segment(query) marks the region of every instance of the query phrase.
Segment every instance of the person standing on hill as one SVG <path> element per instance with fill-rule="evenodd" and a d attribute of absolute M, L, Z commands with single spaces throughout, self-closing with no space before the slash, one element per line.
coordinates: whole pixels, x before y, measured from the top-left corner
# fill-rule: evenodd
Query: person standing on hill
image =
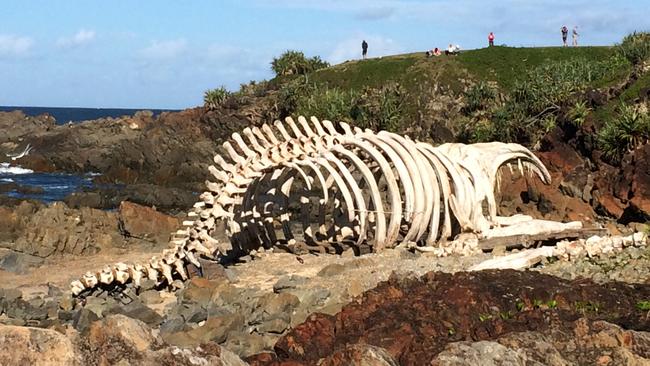
<path fill-rule="evenodd" d="M 494 41 L 495 37 L 493 33 L 494 32 L 490 32 L 488 36 L 489 46 L 494 46 Z"/>
<path fill-rule="evenodd" d="M 567 43 L 568 29 L 566 26 L 562 26 L 561 31 L 562 35 L 563 45 L 565 47 L 567 47 Z"/>
<path fill-rule="evenodd" d="M 576 25 L 573 29 L 572 34 L 572 44 L 574 47 L 578 46 L 578 36 L 579 38 L 578 29 L 577 31 L 578 27 Z"/>
<path fill-rule="evenodd" d="M 362 58 L 365 59 L 366 59 L 368 47 L 368 43 L 364 40 L 362 42 Z"/>

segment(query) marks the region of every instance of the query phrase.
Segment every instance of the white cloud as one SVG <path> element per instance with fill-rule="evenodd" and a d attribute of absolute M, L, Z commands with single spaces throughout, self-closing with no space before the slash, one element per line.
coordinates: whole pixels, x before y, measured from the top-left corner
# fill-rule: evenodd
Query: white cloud
<path fill-rule="evenodd" d="M 333 51 L 326 57 L 326 60 L 333 64 L 336 64 L 348 60 L 361 58 L 361 42 L 365 39 L 369 46 L 368 49 L 368 57 L 377 57 L 401 53 L 404 53 L 404 48 L 391 39 L 380 36 L 372 35 L 368 35 L 342 40 L 335 46 Z"/>
<path fill-rule="evenodd" d="M 62 48 L 73 48 L 85 45 L 90 43 L 94 40 L 96 35 L 95 31 L 91 30 L 82 29 L 70 37 L 62 37 L 57 40 L 56 45 Z"/>
<path fill-rule="evenodd" d="M 34 43 L 32 39 L 28 37 L 24 37 L 13 35 L 0 34 L 0 56 L 18 56 L 26 54 L 30 49 Z"/>
<path fill-rule="evenodd" d="M 184 39 L 176 39 L 178 40 L 158 41 L 153 41 L 151 45 L 145 48 L 140 51 L 140 55 L 146 58 L 153 59 L 171 59 L 175 58 L 183 53 L 187 48 L 187 41 Z"/>

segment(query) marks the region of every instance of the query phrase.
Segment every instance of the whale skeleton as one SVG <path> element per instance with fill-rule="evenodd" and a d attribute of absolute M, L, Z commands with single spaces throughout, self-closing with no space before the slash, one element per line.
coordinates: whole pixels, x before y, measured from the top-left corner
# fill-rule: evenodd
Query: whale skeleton
<path fill-rule="evenodd" d="M 28 144 L 22 152 L 15 154 L 6 154 L 7 157 L 11 158 L 12 161 L 14 161 L 23 157 L 29 155 L 33 148 L 32 148 L 31 144 Z"/>
<path fill-rule="evenodd" d="M 301 116 L 296 121 L 289 117 L 285 121 L 244 129 L 222 145 L 224 154 L 215 156 L 209 170 L 215 180 L 206 182 L 207 189 L 188 214 L 182 229 L 173 232 L 169 248 L 145 263 L 127 265 L 120 263 L 86 274 L 71 283 L 71 291 L 75 296 L 98 287 L 132 282 L 137 288 L 144 277 L 161 285 L 187 279 L 186 265 L 201 266 L 199 258 L 218 260 L 244 254 L 261 247 L 294 243 L 300 234 L 307 245 L 351 243 L 358 245 L 365 244 L 378 251 L 404 243 L 426 247 L 443 248 L 459 233 L 486 233 L 493 229 L 502 229 L 507 218 L 498 217 L 494 190 L 499 187 L 502 167 L 516 168 L 522 175 L 536 175 L 545 184 L 550 183 L 550 174 L 538 158 L 522 145 L 498 142 L 471 144 L 449 143 L 435 146 L 386 131 L 374 132 L 339 123 L 337 128 L 332 122 L 311 117 L 309 121 Z M 222 242 L 214 237 L 221 226 L 223 222 L 229 240 Z"/>

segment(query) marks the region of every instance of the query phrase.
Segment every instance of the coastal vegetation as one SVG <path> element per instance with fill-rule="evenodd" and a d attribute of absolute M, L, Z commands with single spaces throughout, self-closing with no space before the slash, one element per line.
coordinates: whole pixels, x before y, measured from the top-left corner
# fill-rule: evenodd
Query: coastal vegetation
<path fill-rule="evenodd" d="M 271 68 L 277 76 L 300 75 L 304 75 L 329 66 L 327 62 L 322 60 L 319 56 L 308 58 L 301 51 L 288 50 L 278 57 L 273 59 L 271 63 Z"/>
<path fill-rule="evenodd" d="M 359 60 L 351 60 L 332 66 L 317 56 L 309 58 L 303 52 L 290 50 L 273 59 L 270 66 L 276 76 L 270 80 L 243 84 L 238 91 L 230 92 L 223 87 L 206 91 L 203 104 L 209 110 L 250 105 L 258 107 L 258 115 L 268 119 L 283 118 L 290 115 L 313 115 L 337 121 L 344 121 L 360 128 L 382 129 L 409 134 L 415 138 L 436 141 L 482 142 L 495 140 L 520 143 L 533 148 L 538 146 L 545 135 L 557 128 L 568 128 L 574 132 L 594 124 L 596 145 L 613 165 L 618 163 L 623 155 L 646 141 L 649 135 L 647 111 L 634 105 L 640 93 L 650 87 L 650 78 L 644 68 L 650 55 L 650 33 L 642 32 L 628 35 L 618 45 L 611 47 L 558 47 L 524 48 L 500 46 L 465 51 L 457 56 L 426 57 L 422 52 Z M 594 96 L 621 89 L 619 95 L 600 104 L 594 101 Z"/>
<path fill-rule="evenodd" d="M 231 94 L 223 85 L 221 87 L 209 90 L 204 93 L 204 107 L 209 110 L 213 110 L 221 107 L 226 100 Z"/>

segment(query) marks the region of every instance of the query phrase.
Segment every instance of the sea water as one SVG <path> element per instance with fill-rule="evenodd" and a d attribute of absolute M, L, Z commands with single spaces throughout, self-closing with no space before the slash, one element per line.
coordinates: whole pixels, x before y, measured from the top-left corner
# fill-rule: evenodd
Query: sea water
<path fill-rule="evenodd" d="M 137 112 L 145 109 L 131 109 L 109 108 L 78 108 L 56 107 L 39 107 L 17 106 L 0 106 L 0 111 L 7 112 L 16 110 L 20 110 L 28 116 L 37 116 L 46 113 L 55 118 L 57 124 L 65 124 L 69 122 L 77 122 L 110 117 L 115 118 L 121 117 L 127 115 L 133 115 Z M 169 109 L 146 109 L 152 112 L 154 116 L 167 111 L 176 111 Z"/>
<path fill-rule="evenodd" d="M 46 202 L 61 201 L 65 197 L 71 193 L 80 190 L 84 187 L 91 187 L 93 184 L 93 176 L 98 175 L 92 173 L 79 175 L 62 173 L 36 173 L 29 169 L 26 169 L 19 166 L 13 166 L 8 163 L 0 163 L 0 184 L 13 182 L 21 186 L 41 187 L 44 191 L 39 194 L 23 194 L 16 191 L 10 191 L 6 193 L 9 196 L 17 198 L 28 198 L 40 200 Z"/>

